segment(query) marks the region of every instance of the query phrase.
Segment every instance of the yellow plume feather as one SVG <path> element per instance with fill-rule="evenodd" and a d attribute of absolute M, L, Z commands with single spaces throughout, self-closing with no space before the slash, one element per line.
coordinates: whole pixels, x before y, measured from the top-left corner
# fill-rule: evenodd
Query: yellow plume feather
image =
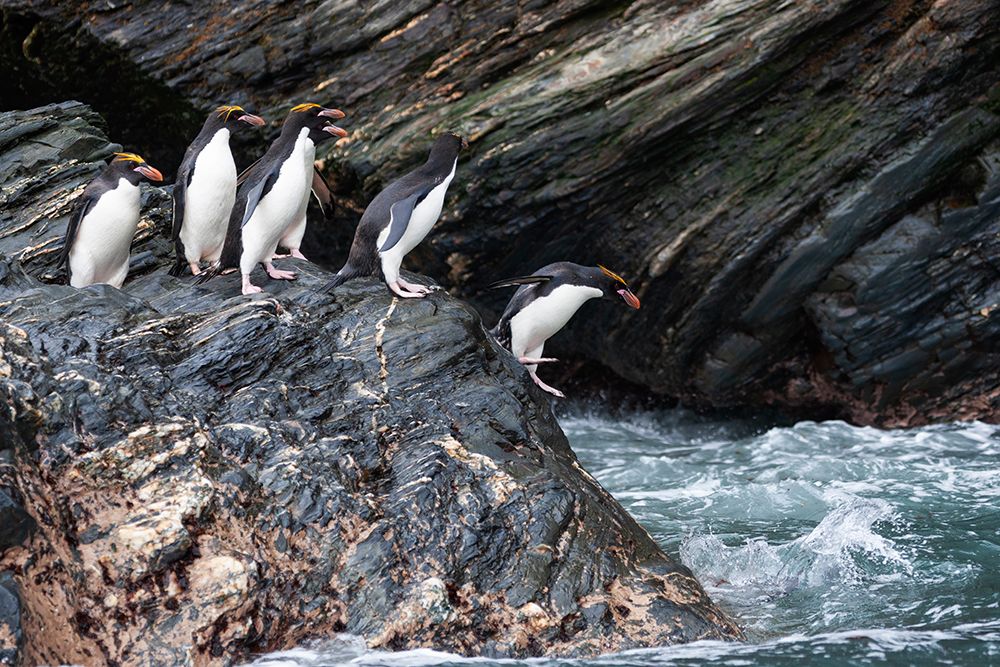
<path fill-rule="evenodd" d="M 320 108 L 321 105 L 314 103 L 304 103 L 296 106 L 291 109 L 292 112 L 301 112 L 316 108 Z"/>
<path fill-rule="evenodd" d="M 146 161 L 140 156 L 136 154 L 132 153 L 114 153 L 115 157 L 113 162 L 122 161 L 132 162 L 142 164 Z"/>
<path fill-rule="evenodd" d="M 228 121 L 231 114 L 235 112 L 244 112 L 241 106 L 234 105 L 224 105 L 215 109 L 220 117 L 225 116 L 225 121 Z"/>
<path fill-rule="evenodd" d="M 598 268 L 606 275 L 614 280 L 618 281 L 622 284 L 627 286 L 626 281 L 616 273 L 608 269 L 602 265 L 598 264 Z"/>

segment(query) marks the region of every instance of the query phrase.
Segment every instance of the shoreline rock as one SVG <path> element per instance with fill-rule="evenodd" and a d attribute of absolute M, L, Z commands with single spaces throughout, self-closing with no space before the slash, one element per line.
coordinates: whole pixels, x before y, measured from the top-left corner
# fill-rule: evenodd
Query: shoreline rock
<path fill-rule="evenodd" d="M 1000 409 L 998 293 L 996 165 L 1000 151 L 1000 3 L 996 0 L 906 2 L 735 0 L 700 3 L 554 1 L 530 7 L 485 1 L 363 4 L 331 11 L 328 3 L 285 4 L 248 0 L 236 14 L 220 3 L 119 3 L 109 6 L 36 0 L 7 0 L 11 86 L 31 100 L 69 90 L 115 120 L 115 134 L 178 156 L 190 139 L 177 122 L 222 102 L 246 103 L 276 122 L 291 104 L 314 98 L 344 106 L 352 136 L 321 155 L 338 204 L 332 222 L 311 226 L 303 249 L 308 257 L 339 268 L 363 207 L 384 183 L 422 159 L 431 130 L 458 129 L 473 139 L 439 228 L 413 255 L 411 265 L 476 305 L 487 318 L 500 314 L 505 297 L 483 289 L 491 282 L 564 259 L 612 266 L 642 291 L 643 309 L 635 314 L 594 306 L 551 343 L 553 355 L 596 362 L 632 383 L 699 408 L 767 407 L 848 419 L 854 423 L 903 426 L 955 419 L 997 419 Z M 79 59 L 123 76 L 81 80 L 72 70 Z M 118 80 L 128 81 L 132 95 L 116 94 Z M 939 157 L 922 166 L 911 159 L 918 154 Z"/>
<path fill-rule="evenodd" d="M 200 286 L 167 275 L 166 194 L 145 187 L 148 204 L 133 254 L 145 261 L 120 291 L 100 284 L 79 290 L 38 280 L 49 279 L 72 194 L 110 147 L 90 126 L 72 130 L 97 139 L 81 157 L 65 123 L 57 136 L 19 148 L 36 156 L 2 180 L 8 202 L 0 226 L 6 245 L 41 248 L 0 262 L 0 423 L 10 463 L 0 467 L 0 487 L 10 488 L 35 525 L 25 541 L 0 552 L 0 571 L 11 571 L 18 586 L 22 663 L 221 664 L 342 632 L 363 636 L 374 648 L 397 649 L 425 646 L 471 655 L 523 657 L 535 655 L 593 656 L 611 651 L 705 639 L 741 639 L 742 631 L 710 599 L 688 569 L 672 560 L 602 487 L 580 467 L 546 400 L 515 361 L 489 338 L 475 310 L 443 292 L 416 302 L 397 302 L 379 281 L 355 281 L 328 296 L 317 291 L 331 275 L 315 265 L 285 260 L 301 274 L 295 283 L 272 281 L 258 298 L 240 297 L 238 276 L 225 276 Z M 36 112 L 54 118 L 88 118 L 86 108 L 68 103 Z"/>

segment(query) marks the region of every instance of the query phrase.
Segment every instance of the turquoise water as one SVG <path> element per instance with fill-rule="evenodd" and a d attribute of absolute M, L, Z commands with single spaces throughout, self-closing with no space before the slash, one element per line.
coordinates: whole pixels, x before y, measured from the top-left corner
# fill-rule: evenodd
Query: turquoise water
<path fill-rule="evenodd" d="M 520 661 L 470 660 L 432 651 L 368 652 L 357 638 L 341 637 L 318 645 L 262 657 L 257 665 L 327 666 L 349 664 L 401 667 L 478 664 L 626 667 L 709 664 L 718 665 L 1000 665 L 1000 427 L 973 422 L 891 432 L 830 422 L 764 429 L 746 423 L 705 420 L 679 410 L 611 417 L 576 410 L 560 420 L 584 466 L 615 495 L 666 550 L 692 568 L 713 597 L 747 629 L 748 644 L 708 642 L 623 653 L 586 661 L 539 659 Z"/>

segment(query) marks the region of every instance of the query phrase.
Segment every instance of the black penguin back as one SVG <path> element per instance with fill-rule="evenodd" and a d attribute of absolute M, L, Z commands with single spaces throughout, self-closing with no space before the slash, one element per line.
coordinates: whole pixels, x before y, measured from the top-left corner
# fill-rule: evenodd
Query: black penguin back
<path fill-rule="evenodd" d="M 392 206 L 419 191 L 427 189 L 440 182 L 450 174 L 465 141 L 450 132 L 439 136 L 433 145 L 425 163 L 389 184 L 369 204 L 360 220 L 345 264 L 334 278 L 323 288 L 329 290 L 353 278 L 378 275 L 381 267 L 377 244 L 378 236 L 390 224 Z"/>

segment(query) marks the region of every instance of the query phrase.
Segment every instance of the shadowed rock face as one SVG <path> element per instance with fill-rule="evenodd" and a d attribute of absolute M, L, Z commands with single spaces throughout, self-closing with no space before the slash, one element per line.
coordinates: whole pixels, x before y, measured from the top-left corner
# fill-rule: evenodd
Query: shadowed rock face
<path fill-rule="evenodd" d="M 742 631 L 713 604 L 688 570 L 665 555 L 642 528 L 580 467 L 547 404 L 521 367 L 488 337 L 475 310 L 443 292 L 417 302 L 398 302 L 379 281 L 354 281 L 331 296 L 317 290 L 331 275 L 311 264 L 290 262 L 302 275 L 296 283 L 270 282 L 259 299 L 239 296 L 239 276 L 226 276 L 199 287 L 167 275 L 166 193 L 143 184 L 147 208 L 135 247 L 135 271 L 121 291 L 102 285 L 79 290 L 38 281 L 51 276 L 70 201 L 112 148 L 92 124 L 93 114 L 83 105 L 71 104 L 0 116 L 3 211 L 0 232 L 8 258 L 0 263 L 0 489 L 26 525 L 0 548 L 0 595 L 0 658 L 17 651 L 23 664 L 217 664 L 340 632 L 362 635 L 371 646 L 393 649 L 428 646 L 477 656 L 584 655 L 705 638 L 737 639 Z"/>
<path fill-rule="evenodd" d="M 654 1 L 544 0 L 540 2 L 272 3 L 268 2 L 118 3 L 111 6 L 34 0 L 6 0 L 23 25 L 77 25 L 51 50 L 39 38 L 28 43 L 24 70 L 58 78 L 68 53 L 93 39 L 146 72 L 151 99 L 164 84 L 181 100 L 203 109 L 228 100 L 254 104 L 277 122 L 291 103 L 313 98 L 344 107 L 352 137 L 327 150 L 325 166 L 340 202 L 333 224 L 313 225 L 304 252 L 332 265 L 342 262 L 358 213 L 381 185 L 424 157 L 431 129 L 459 129 L 472 139 L 439 230 L 409 261 L 488 313 L 499 314 L 506 295 L 483 293 L 481 287 L 500 277 L 523 274 L 558 259 L 607 264 L 635 282 L 645 307 L 639 312 L 593 306 L 550 346 L 555 354 L 595 360 L 635 383 L 697 404 L 796 406 L 859 421 L 904 424 L 959 417 L 995 418 L 1000 399 L 996 352 L 1000 338 L 1000 276 L 991 257 L 997 256 L 997 172 L 1000 99 L 1000 0 L 830 0 L 792 3 L 773 0 Z"/>

